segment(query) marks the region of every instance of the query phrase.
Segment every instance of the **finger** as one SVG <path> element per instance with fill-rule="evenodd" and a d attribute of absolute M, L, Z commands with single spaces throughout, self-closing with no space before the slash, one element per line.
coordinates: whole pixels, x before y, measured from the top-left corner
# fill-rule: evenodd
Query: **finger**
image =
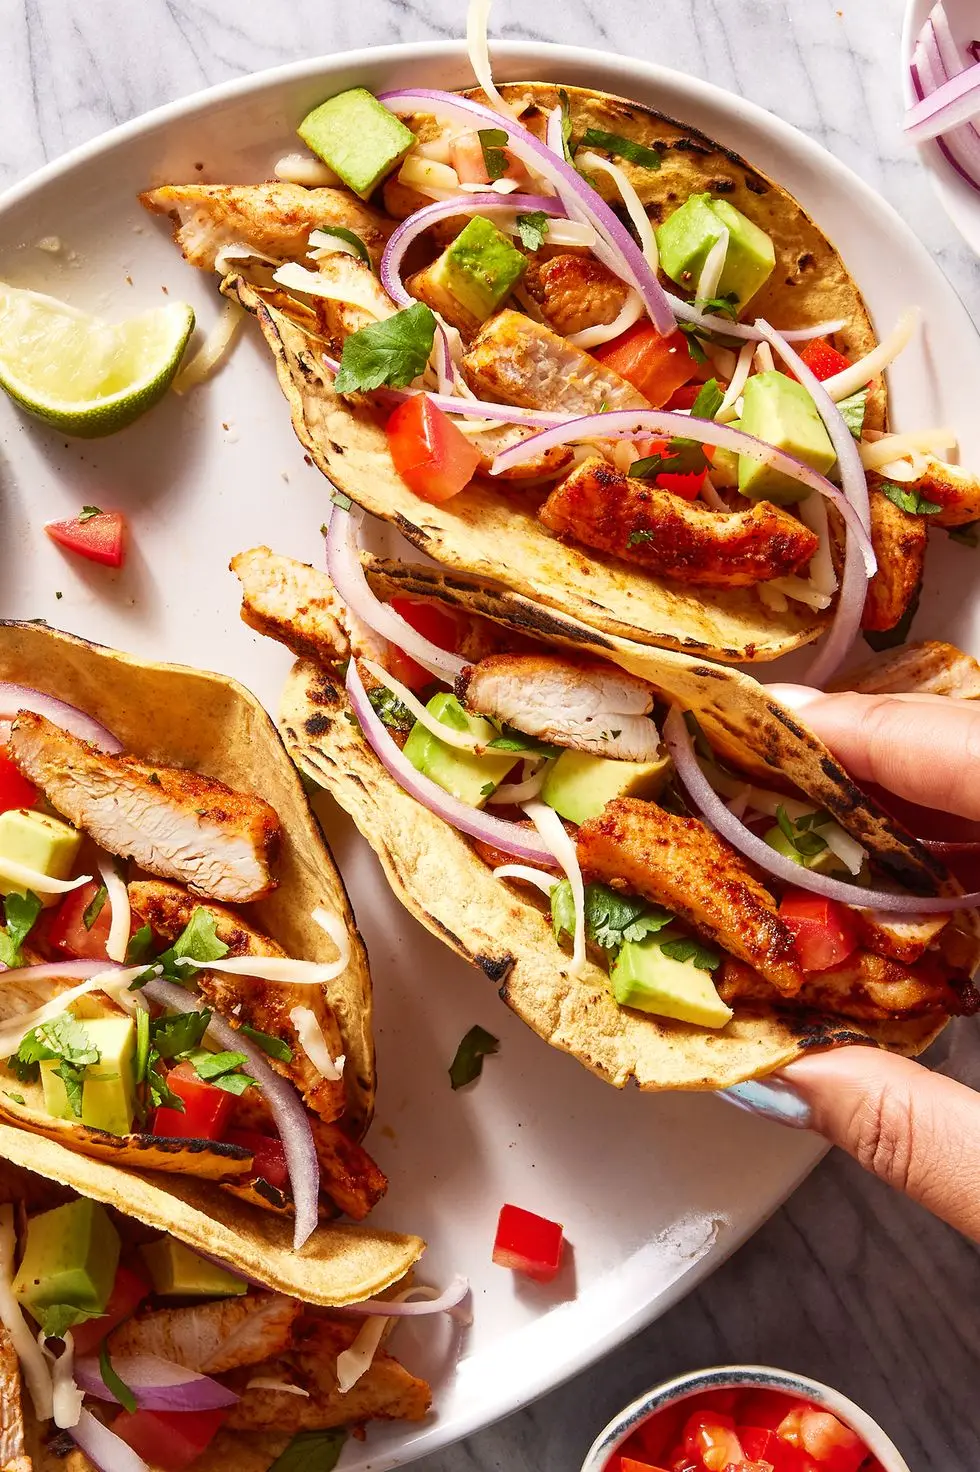
<path fill-rule="evenodd" d="M 915 1200 L 975 1241 L 980 1241 L 980 1096 L 956 1081 L 931 1072 L 918 1063 L 876 1049 L 852 1046 L 800 1058 L 778 1076 L 795 1087 L 811 1110 L 811 1127 L 848 1152 L 866 1169 Z"/>
<path fill-rule="evenodd" d="M 980 704 L 929 694 L 888 695 L 824 694 L 805 687 L 774 685 L 767 687 L 775 698 L 795 711 L 812 731 L 825 742 L 857 781 L 870 781 L 914 803 L 975 819 L 980 818 Z"/>

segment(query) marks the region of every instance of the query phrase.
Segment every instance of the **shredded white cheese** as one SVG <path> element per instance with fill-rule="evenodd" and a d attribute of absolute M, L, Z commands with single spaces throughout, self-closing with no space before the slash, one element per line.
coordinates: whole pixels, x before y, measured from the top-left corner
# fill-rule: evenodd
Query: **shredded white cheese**
<path fill-rule="evenodd" d="M 518 864 L 505 864 L 492 870 L 493 877 L 497 879 L 504 879 L 509 878 L 521 880 L 533 884 L 549 897 L 553 889 L 560 881 L 556 876 L 529 866 Z"/>
<path fill-rule="evenodd" d="M 229 299 L 224 302 L 221 314 L 198 351 L 179 372 L 172 385 L 174 393 L 181 395 L 196 387 L 210 377 L 230 351 L 237 333 L 246 315 L 245 310 L 235 301 Z"/>
<path fill-rule="evenodd" d="M 585 170 L 604 172 L 612 178 L 616 185 L 639 238 L 644 257 L 653 272 L 657 273 L 659 262 L 659 253 L 652 223 L 634 187 L 623 170 L 617 164 L 590 151 L 576 153 L 576 166 Z"/>
<path fill-rule="evenodd" d="M 735 407 L 742 394 L 751 370 L 755 347 L 750 341 L 740 350 L 737 361 L 730 383 L 715 417 L 719 422 L 726 423 L 734 419 L 738 415 Z"/>
<path fill-rule="evenodd" d="M 920 313 L 918 308 L 910 308 L 902 315 L 893 331 L 867 355 L 838 374 L 826 379 L 822 385 L 836 404 L 868 384 L 890 364 L 907 345 L 918 325 Z"/>
<path fill-rule="evenodd" d="M 590 350 L 617 337 L 638 321 L 645 313 L 644 303 L 639 293 L 631 288 L 619 313 L 610 323 L 595 325 L 567 335 L 566 341 L 585 350 Z"/>
<path fill-rule="evenodd" d="M 759 586 L 773 590 L 786 597 L 816 610 L 821 611 L 829 607 L 833 597 L 818 590 L 811 582 L 794 575 L 788 576 L 770 580 Z"/>
<path fill-rule="evenodd" d="M 111 923 L 106 948 L 109 959 L 121 964 L 125 961 L 131 934 L 131 908 L 127 886 L 116 870 L 114 857 L 100 852 L 97 862 L 100 875 L 107 892 L 107 898 L 111 911 Z"/>
<path fill-rule="evenodd" d="M 102 972 L 73 987 L 59 993 L 50 1001 L 35 1009 L 6 1020 L 0 1035 L 0 1052 L 5 1056 L 16 1051 L 26 1032 L 62 1013 L 76 1000 L 94 991 L 101 991 L 112 997 L 128 1011 L 134 1010 L 137 999 L 127 993 L 128 984 L 146 971 L 145 965 Z M 4 978 L 0 973 L 0 985 Z"/>
<path fill-rule="evenodd" d="M 318 260 L 328 255 L 337 253 L 346 254 L 364 262 L 356 245 L 340 236 L 332 235 L 322 230 L 313 230 L 308 237 L 308 255 L 311 259 Z"/>
<path fill-rule="evenodd" d="M 450 198 L 460 189 L 460 179 L 455 169 L 450 165 L 431 158 L 421 157 L 416 153 L 410 153 L 403 162 L 397 176 L 399 183 L 437 200 Z"/>
<path fill-rule="evenodd" d="M 572 961 L 569 969 L 573 976 L 580 975 L 586 961 L 585 938 L 585 906 L 584 883 L 574 843 L 568 834 L 555 810 L 539 801 L 533 800 L 523 805 L 523 810 L 532 821 L 545 844 L 553 854 L 570 882 L 575 907 L 575 923 Z"/>
<path fill-rule="evenodd" d="M 337 174 L 323 161 L 310 154 L 296 152 L 285 155 L 278 160 L 274 167 L 274 175 L 278 179 L 307 187 L 334 186 L 340 182 Z"/>
<path fill-rule="evenodd" d="M 42 872 L 8 859 L 4 858 L 2 865 L 3 877 L 10 887 L 33 890 L 36 895 L 62 895 L 84 886 L 91 881 L 92 875 L 83 875 L 71 880 L 60 880 L 52 878 Z"/>
<path fill-rule="evenodd" d="M 775 370 L 775 365 L 771 345 L 767 342 L 761 342 L 756 345 L 754 357 L 754 361 L 757 372 L 771 372 Z"/>
<path fill-rule="evenodd" d="M 472 753 L 483 751 L 487 742 L 469 731 L 459 730 L 442 722 L 432 715 L 410 690 L 386 671 L 382 666 L 370 659 L 362 658 L 360 662 L 369 674 L 398 697 L 421 725 L 445 744 L 460 750 Z"/>
<path fill-rule="evenodd" d="M 866 470 L 882 469 L 891 462 L 910 456 L 912 452 L 940 454 L 949 452 L 956 448 L 957 438 L 955 431 L 948 427 L 887 435 L 870 442 L 864 442 L 859 446 L 862 464 Z"/>
<path fill-rule="evenodd" d="M 548 218 L 547 223 L 547 232 L 545 236 L 545 244 L 549 246 L 565 245 L 592 248 L 597 240 L 596 232 L 590 224 L 561 218 Z M 515 216 L 501 216 L 496 222 L 500 229 L 515 236 L 520 235 Z"/>
<path fill-rule="evenodd" d="M 42 1353 L 51 1366 L 53 1401 L 53 1420 L 58 1429 L 71 1429 L 77 1425 L 82 1414 L 83 1393 L 75 1383 L 73 1375 L 73 1339 L 69 1330 L 64 1334 L 64 1350 L 57 1356 L 48 1348 L 43 1330 L 38 1333 L 37 1341 Z"/>
<path fill-rule="evenodd" d="M 273 281 L 287 289 L 308 295 L 353 305 L 367 312 L 376 319 L 378 315 L 378 299 L 376 286 L 372 279 L 370 284 L 355 271 L 348 276 L 345 271 L 345 280 L 338 284 L 317 272 L 311 271 L 295 262 L 288 262 L 273 273 Z"/>
<path fill-rule="evenodd" d="M 220 247 L 215 254 L 214 269 L 216 273 L 223 276 L 227 274 L 229 263 L 241 260 L 255 260 L 275 266 L 281 263 L 279 258 L 270 256 L 241 241 L 227 244 Z"/>
<path fill-rule="evenodd" d="M 725 227 L 708 252 L 695 291 L 695 301 L 708 301 L 717 297 L 720 283 L 727 258 L 730 241 L 730 231 Z"/>
<path fill-rule="evenodd" d="M 826 499 L 821 496 L 812 494 L 799 503 L 797 508 L 800 519 L 818 536 L 819 544 L 809 566 L 809 581 L 816 592 L 830 596 L 837 590 L 838 582 L 833 561 Z"/>
<path fill-rule="evenodd" d="M 522 768 L 522 780 L 517 783 L 504 784 L 488 797 L 487 804 L 519 804 L 537 797 L 543 786 L 548 772 L 549 762 L 545 759 L 539 758 L 532 761 L 524 761 Z"/>
<path fill-rule="evenodd" d="M 301 1387 L 272 1377 L 264 1376 L 255 1376 L 246 1383 L 246 1389 L 258 1389 L 268 1391 L 284 1393 L 304 1398 L 310 1398 L 310 1393 Z"/>
<path fill-rule="evenodd" d="M 392 1320 L 391 1316 L 370 1315 L 349 1348 L 338 1354 L 336 1371 L 339 1393 L 346 1394 L 360 1380 L 370 1367 L 388 1327 Z M 422 1299 L 434 1299 L 440 1296 L 435 1288 L 419 1286 L 409 1288 L 392 1297 L 392 1302 L 405 1302 L 413 1296 Z"/>
<path fill-rule="evenodd" d="M 351 957 L 351 939 L 347 923 L 343 917 L 322 907 L 316 907 L 311 914 L 311 918 L 332 940 L 338 952 L 338 960 L 332 964 L 338 967 L 338 976 L 349 965 Z"/>
<path fill-rule="evenodd" d="M 787 612 L 788 602 L 786 595 L 773 587 L 770 580 L 759 584 L 757 589 L 760 600 L 765 607 L 776 613 Z"/>
<path fill-rule="evenodd" d="M 15 1236 L 12 1204 L 0 1205 L 0 1320 L 8 1334 L 23 1371 L 24 1379 L 31 1397 L 37 1419 L 43 1421 L 50 1419 L 53 1413 L 53 1389 L 49 1366 L 26 1321 L 12 1289 L 15 1272 Z"/>
<path fill-rule="evenodd" d="M 467 12 L 466 30 L 467 52 L 475 77 L 486 96 L 489 106 L 509 121 L 515 121 L 519 114 L 501 96 L 494 85 L 487 33 L 491 0 L 471 0 Z"/>
<path fill-rule="evenodd" d="M 346 1055 L 341 1055 L 336 1059 L 332 1059 L 317 1017 L 311 1009 L 303 1006 L 294 1006 L 289 1013 L 289 1017 L 296 1031 L 299 1042 L 311 1063 L 320 1075 L 329 1081 L 336 1082 L 342 1080 Z"/>

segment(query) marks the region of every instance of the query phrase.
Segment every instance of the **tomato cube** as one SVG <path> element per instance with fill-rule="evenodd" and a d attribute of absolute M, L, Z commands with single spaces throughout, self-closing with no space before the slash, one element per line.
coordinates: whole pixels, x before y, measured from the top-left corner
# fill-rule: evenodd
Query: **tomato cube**
<path fill-rule="evenodd" d="M 44 530 L 53 541 L 67 550 L 87 560 L 114 568 L 122 567 L 125 557 L 125 545 L 126 523 L 122 513 L 85 508 L 79 516 L 63 521 L 46 523 Z"/>
<path fill-rule="evenodd" d="M 90 908 L 100 888 L 99 881 L 92 881 L 76 890 L 69 892 L 51 913 L 45 925 L 45 934 L 49 948 L 60 955 L 81 959 L 108 960 L 107 946 L 111 924 L 111 905 L 107 897 L 95 917 L 90 916 Z M 91 923 L 85 923 L 87 914 Z"/>
<path fill-rule="evenodd" d="M 239 1145 L 253 1153 L 253 1172 L 278 1190 L 285 1190 L 288 1184 L 288 1174 L 283 1146 L 280 1139 L 252 1130 L 228 1129 L 222 1137 L 229 1143 Z"/>
<path fill-rule="evenodd" d="M 184 1472 L 203 1452 L 213 1439 L 228 1414 L 227 1409 L 187 1412 L 156 1412 L 139 1409 L 135 1413 L 123 1412 L 114 1421 L 111 1429 L 151 1466 L 163 1472 Z"/>
<path fill-rule="evenodd" d="M 445 502 L 463 490 L 472 478 L 481 460 L 480 451 L 444 412 L 435 406 L 428 394 L 420 393 L 411 396 L 394 411 L 387 423 L 388 445 L 398 474 L 417 496 L 434 503 Z"/>
<path fill-rule="evenodd" d="M 458 624 L 452 614 L 436 605 L 403 598 L 392 598 L 389 604 L 414 630 L 440 649 L 455 651 L 458 634 Z M 392 675 L 416 693 L 433 683 L 433 674 L 403 650 L 389 641 L 387 667 Z"/>
<path fill-rule="evenodd" d="M 807 1406 L 802 1413 L 799 1424 L 799 1444 L 817 1463 L 823 1472 L 858 1472 L 867 1454 L 865 1446 L 857 1434 L 830 1412 L 815 1406 Z"/>
<path fill-rule="evenodd" d="M 780 916 L 795 936 L 796 949 L 802 968 L 809 972 L 822 971 L 841 964 L 857 949 L 858 937 L 854 920 L 847 906 L 803 890 L 789 889 L 779 905 Z"/>
<path fill-rule="evenodd" d="M 161 1136 L 200 1139 L 218 1140 L 223 1138 L 235 1100 L 229 1092 L 200 1079 L 190 1063 L 185 1062 L 170 1070 L 166 1079 L 167 1087 L 183 1101 L 184 1112 L 168 1106 L 156 1108 L 153 1125 L 153 1133 Z"/>
<path fill-rule="evenodd" d="M 728 1413 L 710 1408 L 697 1410 L 688 1420 L 684 1434 L 684 1450 L 691 1456 L 701 1458 L 708 1472 L 725 1472 L 730 1463 L 738 1465 L 742 1460 L 742 1449 L 734 1428 L 734 1422 Z"/>
<path fill-rule="evenodd" d="M 851 367 L 851 361 L 832 346 L 826 338 L 817 338 L 809 341 L 800 353 L 801 359 L 819 381 L 824 381 Z"/>
<path fill-rule="evenodd" d="M 23 777 L 13 760 L 0 749 L 0 812 L 16 809 L 33 807 L 37 799 L 37 789 L 27 778 Z"/>
<path fill-rule="evenodd" d="M 494 1264 L 519 1272 L 543 1282 L 549 1281 L 555 1277 L 560 1266 L 564 1241 L 562 1225 L 510 1204 L 505 1204 L 500 1212 L 492 1257 Z"/>
<path fill-rule="evenodd" d="M 487 167 L 482 141 L 478 131 L 463 133 L 453 141 L 450 154 L 451 163 L 462 183 L 485 184 L 492 182 Z M 528 176 L 523 164 L 504 147 L 503 152 L 506 163 L 504 172 L 497 176 L 520 181 L 527 180 Z"/>
<path fill-rule="evenodd" d="M 125 1320 L 130 1317 L 138 1306 L 150 1293 L 150 1286 L 140 1274 L 125 1266 L 120 1264 L 104 1313 L 97 1317 L 72 1327 L 74 1354 L 78 1357 L 96 1353 L 103 1338 Z"/>
<path fill-rule="evenodd" d="M 631 384 L 654 407 L 664 406 L 675 392 L 695 376 L 697 366 L 691 356 L 686 335 L 677 330 L 664 338 L 650 322 L 643 321 L 635 324 L 617 338 L 595 349 L 594 356 L 605 365 Z"/>
<path fill-rule="evenodd" d="M 620 1457 L 619 1472 L 664 1472 L 664 1469 L 655 1467 L 654 1465 L 648 1462 L 642 1462 L 626 1456 Z"/>

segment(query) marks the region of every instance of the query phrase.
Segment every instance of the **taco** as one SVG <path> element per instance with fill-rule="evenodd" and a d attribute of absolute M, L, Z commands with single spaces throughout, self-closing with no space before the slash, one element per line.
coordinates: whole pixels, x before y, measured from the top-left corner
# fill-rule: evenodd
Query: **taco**
<path fill-rule="evenodd" d="M 485 93 L 395 92 L 376 100 L 360 88 L 328 100 L 302 123 L 300 133 L 336 172 L 311 189 L 285 179 L 259 185 L 165 184 L 141 196 L 147 208 L 174 217 L 176 241 L 191 263 L 224 276 L 222 291 L 257 315 L 302 445 L 335 487 L 449 569 L 504 586 L 610 635 L 726 661 L 768 661 L 835 628 L 817 668 L 831 673 L 860 625 L 891 630 L 911 607 L 922 573 L 927 524 L 952 525 L 980 516 L 980 483 L 934 457 L 949 435 L 889 436 L 883 369 L 912 336 L 913 313 L 879 346 L 861 293 L 835 248 L 794 198 L 738 155 L 689 126 L 629 101 L 580 88 L 533 82 L 504 85 L 488 109 Z"/>
<path fill-rule="evenodd" d="M 256 1244 L 248 1259 L 256 1276 L 283 1274 L 281 1246 L 266 1265 L 261 1244 L 289 1237 L 301 1252 L 286 1281 L 308 1291 L 307 1272 L 326 1273 L 312 1291 L 342 1302 L 400 1277 L 422 1249 L 419 1240 L 345 1226 L 317 1227 L 342 1214 L 360 1222 L 383 1195 L 387 1179 L 360 1142 L 371 1117 L 375 1091 L 369 970 L 346 893 L 272 723 L 253 696 L 224 676 L 143 661 L 35 624 L 0 624 L 0 881 L 6 925 L 0 930 L 0 1120 L 28 1133 L 37 1151 L 43 1136 L 80 1155 L 106 1185 L 97 1195 L 124 1207 L 153 1181 L 165 1224 L 206 1249 L 206 1226 L 196 1218 L 220 1211 Z"/>
<path fill-rule="evenodd" d="M 323 1310 L 308 1299 L 269 1290 L 243 1275 L 238 1260 L 193 1252 L 157 1222 L 87 1194 L 76 1185 L 80 1157 L 45 1139 L 37 1158 L 24 1167 L 23 1133 L 0 1124 L 0 1465 L 8 1472 L 34 1472 L 66 1466 L 77 1472 L 113 1466 L 181 1472 L 188 1466 L 266 1472 L 295 1440 L 322 1466 L 332 1466 L 347 1435 L 375 1419 L 421 1420 L 430 1408 L 431 1389 L 387 1352 L 387 1331 L 398 1319 L 378 1317 L 385 1300 L 363 1305 L 360 1315 Z M 393 1297 L 404 1300 L 413 1290 L 403 1285 Z"/>
<path fill-rule="evenodd" d="M 287 746 L 303 772 L 333 793 L 377 852 L 396 895 L 419 920 L 496 983 L 504 1000 L 540 1035 L 619 1087 L 634 1079 L 643 1089 L 717 1089 L 773 1070 L 809 1048 L 862 1040 L 911 1054 L 922 1050 L 952 1014 L 974 1012 L 980 1000 L 970 981 L 978 959 L 976 920 L 952 898 L 959 890 L 943 866 L 849 778 L 826 748 L 746 674 L 562 623 L 552 611 L 433 569 L 371 561 L 354 616 L 340 605 L 325 575 L 259 548 L 235 558 L 246 621 L 308 655 L 295 666 L 283 696 L 280 721 Z"/>

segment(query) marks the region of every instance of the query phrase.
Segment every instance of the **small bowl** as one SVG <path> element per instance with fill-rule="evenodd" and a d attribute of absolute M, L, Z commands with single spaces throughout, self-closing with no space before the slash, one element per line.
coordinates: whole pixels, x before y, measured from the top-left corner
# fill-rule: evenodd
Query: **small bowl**
<path fill-rule="evenodd" d="M 622 1410 L 603 1430 L 590 1448 L 582 1467 L 582 1472 L 602 1472 L 610 1456 L 651 1416 L 694 1394 L 708 1390 L 752 1387 L 783 1392 L 814 1402 L 834 1414 L 861 1438 L 886 1472 L 910 1472 L 908 1465 L 897 1448 L 881 1427 L 867 1413 L 837 1390 L 794 1372 L 764 1366 L 736 1365 L 694 1371 L 651 1389 Z"/>

